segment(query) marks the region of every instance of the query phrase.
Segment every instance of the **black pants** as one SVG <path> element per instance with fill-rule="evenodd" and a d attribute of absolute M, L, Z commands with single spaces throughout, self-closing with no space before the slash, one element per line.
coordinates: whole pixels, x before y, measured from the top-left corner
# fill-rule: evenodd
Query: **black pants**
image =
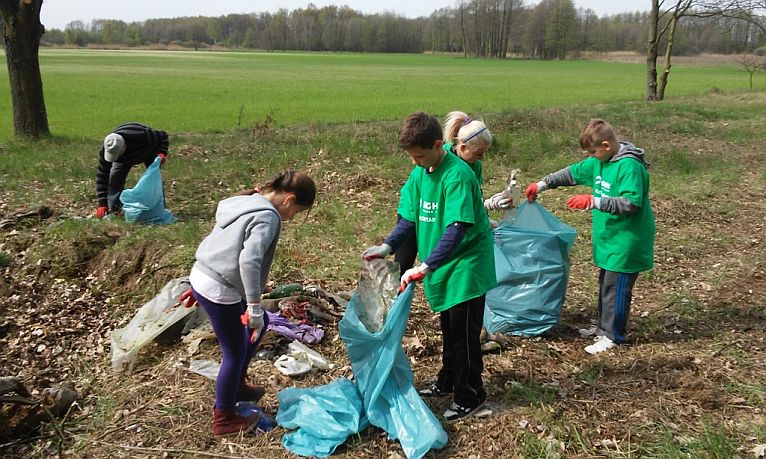
<path fill-rule="evenodd" d="M 632 290 L 639 273 L 621 273 L 600 269 L 599 280 L 598 321 L 598 326 L 613 342 L 622 343 L 626 335 L 632 297 Z"/>
<path fill-rule="evenodd" d="M 394 261 L 400 264 L 400 275 L 403 275 L 405 271 L 413 267 L 417 254 L 417 242 L 416 233 L 412 232 L 402 243 L 394 254 Z M 398 220 L 400 220 L 402 216 L 398 216 Z"/>
<path fill-rule="evenodd" d="M 483 387 L 482 375 L 483 365 L 480 341 L 480 334 L 482 327 L 485 303 L 485 295 L 478 297 L 456 305 L 447 310 L 440 313 L 440 319 L 443 338 L 443 344 L 442 367 L 438 374 L 436 385 L 442 390 L 454 392 L 454 401 L 461 406 L 473 408 L 483 403 L 486 398 L 486 393 Z"/>

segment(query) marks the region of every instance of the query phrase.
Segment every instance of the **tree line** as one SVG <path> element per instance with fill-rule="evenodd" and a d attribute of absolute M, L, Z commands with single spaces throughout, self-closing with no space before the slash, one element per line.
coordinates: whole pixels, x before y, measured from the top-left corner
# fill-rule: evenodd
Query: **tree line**
<path fill-rule="evenodd" d="M 462 0 L 454 6 L 437 10 L 427 17 L 408 18 L 392 13 L 364 14 L 347 6 L 308 7 L 294 10 L 281 9 L 273 13 L 231 14 L 219 17 L 188 17 L 156 19 L 128 23 L 115 19 L 98 19 L 87 24 L 74 20 L 63 29 L 46 30 L 42 38 L 42 45 L 107 46 L 125 46 L 130 47 L 173 44 L 197 49 L 216 46 L 281 51 L 289 50 L 342 52 L 457 53 L 470 57 L 504 58 L 511 55 L 539 59 L 563 59 L 575 57 L 584 52 L 646 51 L 649 25 L 652 20 L 650 12 L 630 12 L 600 17 L 591 9 L 576 8 L 573 0 L 543 0 L 536 4 L 528 4 L 523 0 Z M 704 53 L 743 53 L 752 51 L 766 42 L 762 16 L 755 22 L 729 15 L 696 15 L 686 14 L 682 27 L 674 33 L 673 55 Z"/>

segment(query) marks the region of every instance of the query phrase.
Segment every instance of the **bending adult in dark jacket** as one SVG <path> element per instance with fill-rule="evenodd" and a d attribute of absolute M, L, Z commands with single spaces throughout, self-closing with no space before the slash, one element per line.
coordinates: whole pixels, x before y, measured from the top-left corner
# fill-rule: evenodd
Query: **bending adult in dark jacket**
<path fill-rule="evenodd" d="M 122 207 L 120 196 L 131 168 L 135 165 L 143 163 L 148 168 L 157 156 L 161 157 L 162 165 L 166 161 L 169 145 L 167 132 L 153 129 L 140 123 L 131 122 L 119 125 L 105 138 L 99 153 L 99 164 L 96 179 L 96 187 L 98 200 L 97 217 L 102 218 L 109 212 L 115 213 L 120 211 Z"/>

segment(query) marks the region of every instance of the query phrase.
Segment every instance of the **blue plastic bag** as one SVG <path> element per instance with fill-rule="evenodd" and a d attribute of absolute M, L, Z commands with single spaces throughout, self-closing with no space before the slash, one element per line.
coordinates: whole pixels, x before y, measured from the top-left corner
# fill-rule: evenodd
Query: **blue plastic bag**
<path fill-rule="evenodd" d="M 363 414 L 361 397 L 354 383 L 348 379 L 340 378 L 326 385 L 312 388 L 288 388 L 278 392 L 279 408 L 276 420 L 279 425 L 287 429 L 297 429 L 284 435 L 283 444 L 289 450 L 298 455 L 324 457 L 329 455 L 351 435 L 365 429 L 369 424 Z"/>
<path fill-rule="evenodd" d="M 237 402 L 235 407 L 236 409 L 237 415 L 244 417 L 248 417 L 254 414 L 258 414 L 258 420 L 255 429 L 251 432 L 256 433 L 263 433 L 271 431 L 277 425 L 275 420 L 258 407 L 255 403 L 246 401 Z"/>
<path fill-rule="evenodd" d="M 140 178 L 134 188 L 123 190 L 120 196 L 126 222 L 133 222 L 160 225 L 174 223 L 176 218 L 165 206 L 164 194 L 160 168 L 161 158 L 157 157 Z"/>
<path fill-rule="evenodd" d="M 418 394 L 413 384 L 413 376 L 408 359 L 401 345 L 404 332 L 407 326 L 415 284 L 411 284 L 394 301 L 379 333 L 369 332 L 359 318 L 359 311 L 363 309 L 358 292 L 354 294 L 339 325 L 340 334 L 346 345 L 358 389 L 363 399 L 367 417 L 371 424 L 379 427 L 386 431 L 391 439 L 398 439 L 408 458 L 421 458 L 432 448 L 441 449 L 447 444 L 447 434 L 437 419 Z"/>
<path fill-rule="evenodd" d="M 388 304 L 366 304 L 365 299 L 377 298 L 370 292 L 359 292 L 367 288 L 375 288 L 382 298 L 387 295 L 382 283 L 360 283 L 346 310 L 343 318 L 339 323 L 339 330 L 346 347 L 355 378 L 354 383 L 341 378 L 327 385 L 309 389 L 288 388 L 277 393 L 280 403 L 277 421 L 282 427 L 299 430 L 286 434 L 282 441 L 285 447 L 298 455 L 326 457 L 351 434 L 359 432 L 371 424 L 384 429 L 392 439 L 398 439 L 408 458 L 421 458 L 432 448 L 441 449 L 447 444 L 447 433 L 416 391 L 409 362 L 401 344 L 409 316 L 414 289 L 413 283 L 391 303 L 388 313 L 379 332 L 369 331 L 360 317 L 378 317 L 378 308 L 388 309 Z M 398 267 L 393 269 L 398 280 Z"/>
<path fill-rule="evenodd" d="M 542 334 L 560 322 L 561 309 L 565 299 L 570 265 L 569 255 L 576 236 L 575 229 L 563 223 L 538 203 L 525 201 L 505 218 L 494 231 L 494 254 L 498 286 L 487 293 L 484 320 L 484 327 L 491 333 L 502 333 L 533 336 Z"/>

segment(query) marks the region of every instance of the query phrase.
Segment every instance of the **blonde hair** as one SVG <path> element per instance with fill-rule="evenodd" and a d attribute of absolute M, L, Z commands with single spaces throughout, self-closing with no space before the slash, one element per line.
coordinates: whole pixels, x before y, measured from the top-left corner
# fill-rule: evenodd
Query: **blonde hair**
<path fill-rule="evenodd" d="M 459 111 L 454 111 L 447 114 L 444 124 L 444 141 L 455 144 L 464 143 L 470 146 L 489 146 L 492 142 L 492 135 L 483 121 L 471 119 L 466 113 Z"/>
<path fill-rule="evenodd" d="M 602 119 L 591 119 L 581 132 L 579 139 L 580 146 L 583 150 L 587 150 L 597 146 L 604 141 L 615 142 L 617 141 L 617 136 L 612 126 Z"/>

